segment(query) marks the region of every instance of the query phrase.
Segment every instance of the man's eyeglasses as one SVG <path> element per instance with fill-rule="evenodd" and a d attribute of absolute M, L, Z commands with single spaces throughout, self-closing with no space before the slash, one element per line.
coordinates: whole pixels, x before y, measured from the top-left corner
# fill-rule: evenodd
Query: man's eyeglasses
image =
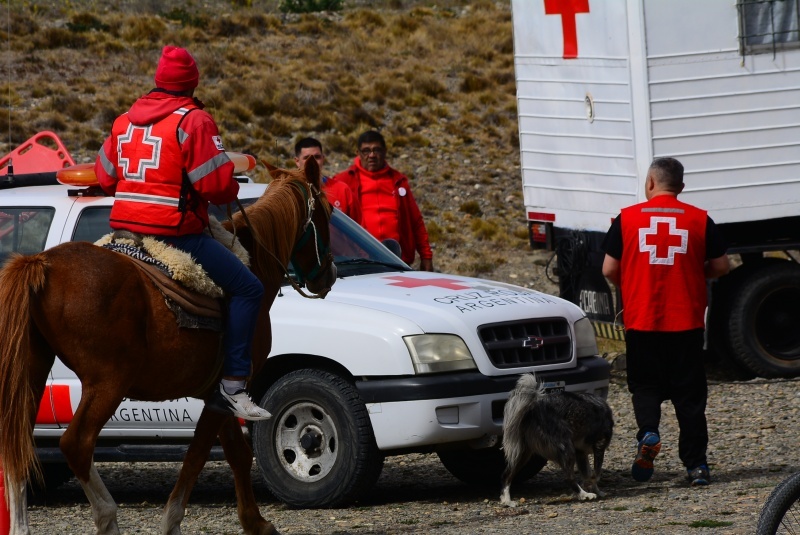
<path fill-rule="evenodd" d="M 374 153 L 376 156 L 381 156 L 385 153 L 385 149 L 381 147 L 372 147 L 370 148 L 362 148 L 359 152 L 362 157 L 367 157 Z"/>

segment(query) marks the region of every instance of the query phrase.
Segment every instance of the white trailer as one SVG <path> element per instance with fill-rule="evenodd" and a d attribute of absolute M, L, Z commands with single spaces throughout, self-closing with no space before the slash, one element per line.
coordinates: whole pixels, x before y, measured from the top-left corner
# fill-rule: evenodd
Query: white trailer
<path fill-rule="evenodd" d="M 556 250 L 562 296 L 580 304 L 594 321 L 599 335 L 608 335 L 619 307 L 600 273 L 602 238 L 621 208 L 644 200 L 643 179 L 654 156 L 676 156 L 684 165 L 686 187 L 680 199 L 708 210 L 728 238 L 731 254 L 739 255 L 743 264 L 714 285 L 708 319 L 709 346 L 719 355 L 730 355 L 754 374 L 765 376 L 800 376 L 800 268 L 794 258 L 800 245 L 800 41 L 797 0 L 512 0 L 523 192 L 532 246 Z"/>

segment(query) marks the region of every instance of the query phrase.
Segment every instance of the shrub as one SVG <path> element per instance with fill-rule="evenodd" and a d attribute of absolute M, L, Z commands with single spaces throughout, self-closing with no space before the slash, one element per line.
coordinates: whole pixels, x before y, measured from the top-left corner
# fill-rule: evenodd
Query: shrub
<path fill-rule="evenodd" d="M 67 27 L 70 31 L 79 33 L 93 31 L 101 31 L 105 32 L 109 30 L 110 26 L 101 22 L 94 14 L 88 13 L 80 13 L 73 16 L 71 20 L 67 23 Z"/>
<path fill-rule="evenodd" d="M 343 0 L 282 0 L 279 9 L 285 13 L 309 13 L 325 11 L 340 11 L 343 7 Z"/>
<path fill-rule="evenodd" d="M 460 211 L 473 216 L 478 216 L 482 215 L 482 211 L 478 202 L 474 200 L 470 200 L 461 204 Z"/>
<path fill-rule="evenodd" d="M 490 239 L 498 233 L 499 227 L 493 222 L 483 220 L 483 219 L 478 218 L 472 220 L 471 229 L 475 237 L 481 240 L 486 240 Z"/>

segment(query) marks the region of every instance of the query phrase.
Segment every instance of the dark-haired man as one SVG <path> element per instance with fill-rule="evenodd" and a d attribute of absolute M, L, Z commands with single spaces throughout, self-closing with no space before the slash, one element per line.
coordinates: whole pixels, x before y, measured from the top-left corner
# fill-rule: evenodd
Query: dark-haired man
<path fill-rule="evenodd" d="M 703 360 L 705 313 L 707 302 L 706 279 L 717 278 L 729 272 L 725 243 L 712 220 L 705 211 L 677 199 L 683 188 L 684 166 L 675 158 L 656 158 L 649 167 L 644 186 L 647 201 L 623 209 L 608 231 L 603 246 L 606 254 L 602 273 L 621 289 L 626 336 L 627 380 L 637 424 L 637 452 L 631 472 L 636 481 L 648 481 L 653 473 L 653 461 L 662 446 L 659 431 L 662 401 L 672 400 L 679 426 L 679 456 L 687 470 L 687 477 L 693 486 L 710 484 L 710 473 L 707 461 L 708 432 L 705 411 L 707 400 L 707 385 Z"/>
<path fill-rule="evenodd" d="M 348 185 L 333 178 L 322 175 L 323 188 L 331 205 L 338 209 L 358 223 L 361 224 L 361 210 L 355 194 Z M 304 169 L 307 159 L 313 157 L 322 171 L 326 162 L 326 158 L 320 141 L 311 137 L 307 137 L 298 141 L 295 145 L 295 163 L 299 169 Z"/>

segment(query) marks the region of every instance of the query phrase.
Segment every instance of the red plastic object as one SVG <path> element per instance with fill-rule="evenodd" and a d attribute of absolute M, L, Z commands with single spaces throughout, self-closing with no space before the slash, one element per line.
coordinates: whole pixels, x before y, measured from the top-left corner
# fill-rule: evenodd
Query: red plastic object
<path fill-rule="evenodd" d="M 0 535 L 8 535 L 10 532 L 10 513 L 6 503 L 5 494 L 4 473 L 2 469 L 2 462 L 0 462 Z"/>
<path fill-rule="evenodd" d="M 55 133 L 48 131 L 44 131 L 36 134 L 5 156 L 0 161 L 0 176 L 8 174 L 8 166 L 12 163 L 14 174 L 25 174 L 57 171 L 62 168 L 75 165 L 74 161 L 61 141 Z"/>

